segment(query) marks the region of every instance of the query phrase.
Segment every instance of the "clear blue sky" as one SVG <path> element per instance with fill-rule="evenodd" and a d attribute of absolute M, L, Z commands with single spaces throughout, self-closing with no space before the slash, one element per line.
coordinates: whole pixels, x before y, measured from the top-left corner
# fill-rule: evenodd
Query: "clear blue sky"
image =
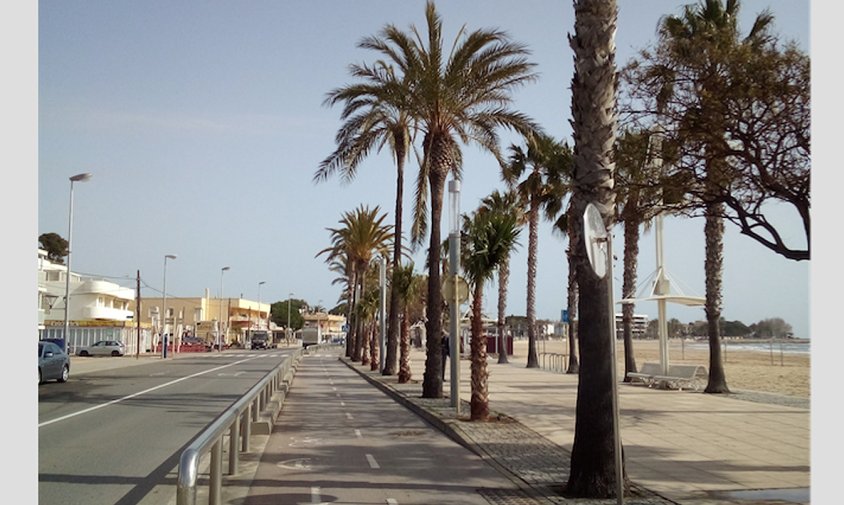
<path fill-rule="evenodd" d="M 168 263 L 167 296 L 201 296 L 207 288 L 214 297 L 220 289 L 222 266 L 232 267 L 223 277 L 224 296 L 258 297 L 258 282 L 263 281 L 262 301 L 276 301 L 292 294 L 313 304 L 334 305 L 340 293 L 322 259 L 313 256 L 329 243 L 328 227 L 336 225 L 342 213 L 359 205 L 380 206 L 392 221 L 395 172 L 389 153 L 374 155 L 361 167 L 359 179 L 345 186 L 336 179 L 315 186 L 311 180 L 318 163 L 333 150 L 340 109 L 322 106 L 326 91 L 349 82 L 347 64 L 372 60 L 373 54 L 357 49 L 355 43 L 391 22 L 404 29 L 414 23 L 424 31 L 423 1 L 291 1 L 205 2 L 52 0 L 39 2 L 38 233 L 55 232 L 67 237 L 68 177 L 78 172 L 93 172 L 93 179 L 74 188 L 73 270 L 114 279 L 131 287 L 138 269 L 145 283 L 144 296 L 157 296 L 162 286 L 164 254 L 177 254 L 179 259 Z M 481 8 L 474 2 L 439 2 L 448 43 L 460 28 L 500 27 L 529 47 L 542 78 L 516 92 L 516 107 L 530 115 L 555 136 L 570 141 L 570 86 L 573 58 L 565 37 L 573 28 L 573 8 L 568 1 L 490 1 Z M 808 264 L 782 259 L 728 227 L 725 243 L 724 318 L 749 323 L 780 316 L 793 326 L 798 336 L 809 337 Z M 704 295 L 702 220 L 667 220 L 665 234 L 667 267 L 690 294 Z M 565 242 L 543 222 L 539 239 L 537 317 L 558 320 L 565 301 Z M 619 66 L 653 40 L 658 17 L 677 12 L 682 1 L 619 1 L 617 60 Z M 776 31 L 809 49 L 808 1 L 744 1 L 742 12 L 747 20 L 770 4 L 776 17 Z M 468 148 L 461 208 L 468 213 L 492 190 L 503 186 L 493 157 Z M 525 314 L 527 233 L 523 234 L 521 253 L 513 256 L 508 313 Z M 640 281 L 655 269 L 654 235 L 641 237 Z M 684 322 L 704 319 L 703 309 L 669 306 L 669 315 Z M 656 318 L 655 303 L 640 303 L 636 311 Z M 413 195 L 413 166 L 404 192 L 408 203 Z M 494 311 L 494 283 L 488 287 L 487 310 Z M 793 225 L 795 242 L 803 243 L 799 228 Z"/>
<path fill-rule="evenodd" d="M 11 281 L 1 292 L 12 323 L 9 341 L 32 334 L 37 315 L 34 246 L 41 232 L 67 233 L 68 176 L 91 171 L 95 178 L 76 187 L 73 269 L 125 282 L 140 269 L 150 297 L 160 290 L 164 254 L 180 255 L 168 268 L 168 294 L 193 297 L 219 289 L 221 266 L 232 266 L 224 279 L 226 296 L 257 297 L 257 283 L 263 280 L 262 300 L 275 301 L 292 293 L 313 303 L 333 304 L 339 294 L 325 265 L 315 257 L 342 213 L 361 204 L 377 206 L 392 215 L 394 170 L 387 155 L 373 156 L 361 169 L 360 179 L 345 187 L 335 180 L 315 187 L 310 180 L 318 162 L 332 150 L 340 111 L 320 105 L 327 90 L 347 82 L 346 65 L 372 57 L 354 45 L 389 22 L 403 28 L 414 22 L 423 29 L 423 1 L 171 1 L 17 0 L 0 6 L 0 44 L 4 65 L 2 113 L 3 199 L 4 258 Z M 837 402 L 815 400 L 840 396 L 835 390 L 840 323 L 836 281 L 841 279 L 834 192 L 841 178 L 832 154 L 841 109 L 836 91 L 840 62 L 832 24 L 841 19 L 839 3 L 817 1 L 812 4 L 813 112 L 813 256 L 811 264 L 783 260 L 726 227 L 723 317 L 750 322 L 769 317 L 784 317 L 799 335 L 813 337 L 813 439 L 813 448 L 812 495 L 832 497 L 835 465 L 824 465 L 841 443 L 825 425 L 838 417 Z M 571 56 L 565 37 L 573 28 L 572 1 L 534 1 L 439 2 L 449 42 L 460 25 L 503 28 L 531 48 L 542 79 L 517 93 L 517 105 L 559 138 L 569 139 Z M 618 0 L 617 62 L 619 66 L 653 38 L 659 16 L 676 12 L 683 0 Z M 666 225 L 667 268 L 695 294 L 703 294 L 703 231 L 699 221 L 669 221 Z M 539 251 L 538 316 L 556 319 L 564 302 L 564 243 L 543 224 Z M 743 0 L 744 21 L 770 5 L 776 17 L 776 31 L 809 49 L 809 0 Z M 471 150 L 467 153 L 462 210 L 470 211 L 481 197 L 501 186 L 494 161 Z M 28 416 L 15 416 L 18 440 L 37 440 L 35 390 L 13 387 Z M 37 497 L 37 466 L 34 456 L 4 475 L 3 480 Z M 525 255 L 515 256 L 509 306 L 511 313 L 524 313 Z M 640 279 L 654 270 L 653 234 L 641 238 Z M 32 374 L 25 360 L 6 358 L 2 372 L 7 383 Z M 685 321 L 702 318 L 702 310 L 669 307 L 669 316 Z M 642 304 L 636 310 L 656 317 L 655 308 Z"/>

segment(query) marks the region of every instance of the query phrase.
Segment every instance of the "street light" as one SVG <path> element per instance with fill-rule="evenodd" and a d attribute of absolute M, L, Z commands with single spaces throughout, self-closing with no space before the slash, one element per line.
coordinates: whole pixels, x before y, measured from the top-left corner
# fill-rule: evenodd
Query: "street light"
<path fill-rule="evenodd" d="M 449 183 L 448 187 L 449 195 L 450 217 L 449 252 L 450 281 L 453 282 L 453 299 L 448 301 L 450 309 L 450 366 L 450 384 L 451 406 L 455 407 L 456 414 L 460 416 L 460 409 L 459 384 L 460 380 L 459 351 L 460 311 L 458 289 L 458 277 L 460 265 L 460 181 L 454 178 Z"/>
<path fill-rule="evenodd" d="M 167 259 L 171 259 L 175 260 L 178 256 L 170 254 L 164 255 L 164 262 L 163 293 L 161 327 L 162 349 L 162 358 L 167 358 L 167 344 L 166 321 L 167 314 L 166 311 L 166 273 Z"/>
<path fill-rule="evenodd" d="M 66 281 L 65 303 L 64 326 L 63 336 L 65 341 L 66 352 L 70 353 L 69 322 L 69 312 L 70 308 L 69 297 L 69 288 L 71 272 L 72 231 L 73 201 L 73 186 L 74 182 L 83 182 L 89 180 L 93 175 L 89 173 L 81 173 L 70 177 L 69 221 L 68 228 L 68 249 L 67 258 Z"/>
<path fill-rule="evenodd" d="M 230 266 L 226 266 L 221 268 L 220 294 L 219 315 L 218 326 L 217 339 L 217 343 L 218 351 L 221 352 L 222 350 L 222 323 L 223 301 L 223 276 L 224 272 L 230 270 Z"/>
<path fill-rule="evenodd" d="M 265 281 L 259 281 L 258 284 L 258 320 L 259 322 L 258 327 L 259 331 L 261 327 L 260 323 L 261 319 L 261 286 L 267 282 Z"/>
<path fill-rule="evenodd" d="M 289 293 L 288 303 L 287 326 L 287 331 L 288 337 L 287 336 L 288 345 L 290 342 L 290 338 L 291 334 L 290 329 L 290 307 L 292 299 L 293 293 Z"/>

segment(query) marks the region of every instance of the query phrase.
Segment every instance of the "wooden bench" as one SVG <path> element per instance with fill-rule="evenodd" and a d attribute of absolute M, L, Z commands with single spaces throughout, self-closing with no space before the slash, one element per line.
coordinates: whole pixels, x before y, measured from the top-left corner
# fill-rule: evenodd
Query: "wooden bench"
<path fill-rule="evenodd" d="M 645 383 L 650 387 L 658 386 L 671 389 L 676 389 L 681 390 L 685 388 L 698 391 L 708 379 L 708 375 L 706 367 L 699 365 L 677 364 L 669 365 L 668 374 L 663 374 L 661 365 L 657 363 L 644 363 L 640 371 L 628 373 L 627 376 Z"/>

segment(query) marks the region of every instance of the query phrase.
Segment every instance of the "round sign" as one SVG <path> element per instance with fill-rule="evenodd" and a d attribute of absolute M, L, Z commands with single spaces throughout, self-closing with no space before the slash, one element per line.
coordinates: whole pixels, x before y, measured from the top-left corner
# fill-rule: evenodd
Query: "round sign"
<path fill-rule="evenodd" d="M 442 287 L 442 294 L 446 303 L 451 304 L 454 299 L 455 276 L 449 275 L 443 280 Z M 457 276 L 457 297 L 460 304 L 464 303 L 468 299 L 469 291 L 469 285 L 463 277 Z"/>
<path fill-rule="evenodd" d="M 590 203 L 586 207 L 583 218 L 584 223 L 583 234 L 587 255 L 591 266 L 594 272 L 599 278 L 603 279 L 607 271 L 607 231 L 599 210 L 594 204 Z"/>

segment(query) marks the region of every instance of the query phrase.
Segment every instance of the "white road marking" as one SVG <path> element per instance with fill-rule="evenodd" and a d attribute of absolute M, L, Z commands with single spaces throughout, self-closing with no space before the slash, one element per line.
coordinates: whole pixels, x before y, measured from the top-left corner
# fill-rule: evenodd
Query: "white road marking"
<path fill-rule="evenodd" d="M 357 438 L 362 438 L 362 434 L 360 430 L 361 429 L 355 429 L 355 434 Z"/>
<path fill-rule="evenodd" d="M 213 372 L 249 361 L 256 358 L 251 358 L 231 363 L 218 367 L 180 378 L 163 384 L 123 397 L 73 413 L 50 420 L 39 424 L 39 428 L 65 420 L 86 413 L 115 404 L 125 401 L 162 388 L 175 384 L 179 382 Z"/>
<path fill-rule="evenodd" d="M 366 454 L 366 458 L 369 464 L 372 469 L 379 469 L 381 465 L 379 465 L 371 454 Z"/>
<path fill-rule="evenodd" d="M 311 503 L 315 504 L 321 502 L 321 498 L 320 489 L 319 487 L 311 487 Z"/>
<path fill-rule="evenodd" d="M 345 406 L 345 402 L 343 401 L 341 401 L 340 404 L 341 406 Z"/>
<path fill-rule="evenodd" d="M 386 501 L 387 505 L 398 505 L 398 501 L 396 499 L 392 498 L 387 498 Z"/>
<path fill-rule="evenodd" d="M 347 419 L 352 420 L 353 418 L 352 414 L 347 412 L 346 415 Z"/>
<path fill-rule="evenodd" d="M 295 459 L 288 460 L 277 463 L 277 467 L 293 470 L 311 470 L 310 458 L 297 458 Z"/>

